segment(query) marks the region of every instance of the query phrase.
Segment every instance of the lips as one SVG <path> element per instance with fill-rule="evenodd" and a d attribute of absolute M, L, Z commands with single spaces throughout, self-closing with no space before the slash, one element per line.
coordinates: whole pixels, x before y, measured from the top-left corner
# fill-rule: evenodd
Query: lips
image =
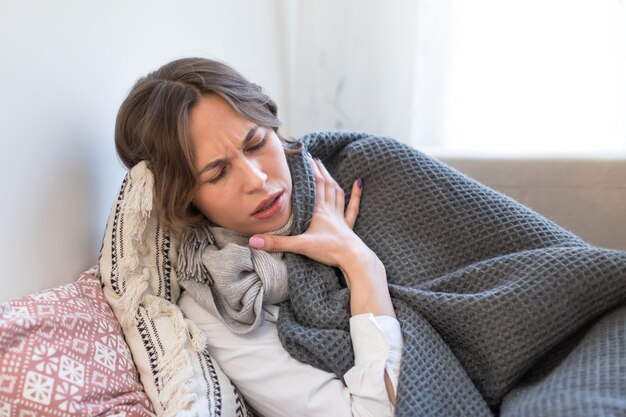
<path fill-rule="evenodd" d="M 257 214 L 262 211 L 268 209 L 283 192 L 279 192 L 275 193 L 260 203 L 252 214 L 253 215 Z"/>

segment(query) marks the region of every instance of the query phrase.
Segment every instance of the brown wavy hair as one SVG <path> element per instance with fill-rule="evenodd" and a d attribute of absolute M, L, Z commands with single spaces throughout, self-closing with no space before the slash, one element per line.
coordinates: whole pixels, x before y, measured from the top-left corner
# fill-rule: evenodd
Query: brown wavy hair
<path fill-rule="evenodd" d="M 278 134 L 279 122 L 276 103 L 263 92 L 261 87 L 249 81 L 231 67 L 221 62 L 203 58 L 184 58 L 167 63 L 157 70 L 139 79 L 133 87 L 118 111 L 115 129 L 115 142 L 117 153 L 128 170 L 144 159 L 154 174 L 155 196 L 154 208 L 165 226 L 176 233 L 206 221 L 205 216 L 192 203 L 199 184 L 194 169 L 194 157 L 188 130 L 189 112 L 203 95 L 218 94 L 245 118 L 260 125 L 272 128 L 280 139 L 287 155 L 303 152 L 301 142 Z"/>

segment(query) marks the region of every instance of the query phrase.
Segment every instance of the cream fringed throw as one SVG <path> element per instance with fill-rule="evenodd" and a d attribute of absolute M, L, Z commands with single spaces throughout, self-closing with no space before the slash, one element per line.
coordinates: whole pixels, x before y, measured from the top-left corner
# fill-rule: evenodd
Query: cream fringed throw
<path fill-rule="evenodd" d="M 303 138 L 309 152 L 320 158 L 342 188 L 349 191 L 354 180 L 363 176 L 364 184 L 359 216 L 353 229 L 385 264 L 391 296 L 403 332 L 404 346 L 397 395 L 396 417 L 431 416 L 524 416 L 577 417 L 626 415 L 626 309 L 615 309 L 626 302 L 626 253 L 591 246 L 530 209 L 470 179 L 438 161 L 394 140 L 356 132 L 311 133 Z M 296 254 L 286 253 L 290 299 L 281 305 L 277 326 L 280 338 L 289 352 L 300 360 L 342 376 L 353 364 L 349 327 L 349 296 L 336 270 Z M 303 233 L 314 210 L 315 184 L 310 166 L 302 156 L 288 157 L 293 181 L 293 234 Z M 607 311 L 597 324 L 593 321 Z"/>
<path fill-rule="evenodd" d="M 263 304 L 275 304 L 285 301 L 288 296 L 288 285 L 287 272 L 282 253 L 270 253 L 248 247 L 249 237 L 221 227 L 206 224 L 182 235 L 177 269 L 180 284 L 196 301 L 214 316 L 220 318 L 235 333 L 246 333 L 258 327 L 263 321 Z M 280 230 L 268 234 L 286 235 L 291 231 L 292 217 Z"/>
<path fill-rule="evenodd" d="M 104 236 L 99 263 L 104 294 L 122 328 L 144 387 L 158 415 L 165 417 L 243 417 L 252 415 L 238 391 L 204 348 L 204 336 L 194 323 L 186 319 L 176 303 L 180 293 L 175 270 L 179 242 L 164 229 L 152 211 L 152 197 L 153 187 L 152 174 L 142 161 L 134 167 L 125 178 L 111 210 Z M 115 360 L 115 346 L 101 345 L 101 354 Z"/>

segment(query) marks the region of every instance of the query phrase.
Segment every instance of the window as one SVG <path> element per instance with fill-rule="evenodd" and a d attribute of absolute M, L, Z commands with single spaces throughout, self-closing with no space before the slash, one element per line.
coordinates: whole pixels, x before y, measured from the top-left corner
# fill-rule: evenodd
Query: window
<path fill-rule="evenodd" d="M 420 115 L 414 122 L 414 141 L 456 151 L 490 153 L 589 153 L 626 152 L 626 3 L 618 0 L 450 0 L 439 2 L 424 0 L 423 5 L 438 8 L 428 16 L 422 13 L 421 22 L 435 15 L 442 17 L 440 26 L 423 25 L 420 43 L 423 53 L 418 54 L 418 75 L 415 93 Z M 431 99 L 437 94 L 441 96 L 436 102 Z"/>

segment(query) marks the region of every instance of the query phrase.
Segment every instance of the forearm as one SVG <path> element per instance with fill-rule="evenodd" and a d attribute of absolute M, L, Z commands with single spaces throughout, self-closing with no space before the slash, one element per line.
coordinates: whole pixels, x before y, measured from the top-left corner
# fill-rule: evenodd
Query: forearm
<path fill-rule="evenodd" d="M 340 267 L 344 275 L 350 291 L 350 300 L 351 316 L 364 313 L 371 313 L 375 315 L 386 315 L 394 318 L 396 317 L 387 285 L 387 279 L 385 267 L 375 254 L 363 244 L 356 246 L 348 253 Z"/>
<path fill-rule="evenodd" d="M 392 304 L 387 284 L 386 270 L 374 252 L 364 245 L 355 245 L 340 267 L 350 291 L 350 307 L 352 316 L 365 313 L 371 313 L 377 316 L 387 316 L 396 318 L 395 311 Z M 395 405 L 395 390 L 386 369 L 384 375 L 384 382 L 390 401 Z"/>

